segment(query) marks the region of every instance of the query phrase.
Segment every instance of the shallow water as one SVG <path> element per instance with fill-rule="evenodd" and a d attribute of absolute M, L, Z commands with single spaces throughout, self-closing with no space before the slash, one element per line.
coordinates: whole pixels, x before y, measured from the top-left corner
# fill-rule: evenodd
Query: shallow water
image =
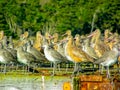
<path fill-rule="evenodd" d="M 0 90 L 63 90 L 63 83 L 66 82 L 72 82 L 72 79 L 70 77 L 64 76 L 52 76 L 54 77 L 50 76 L 42 76 L 36 75 L 38 76 L 32 75 L 0 75 Z"/>

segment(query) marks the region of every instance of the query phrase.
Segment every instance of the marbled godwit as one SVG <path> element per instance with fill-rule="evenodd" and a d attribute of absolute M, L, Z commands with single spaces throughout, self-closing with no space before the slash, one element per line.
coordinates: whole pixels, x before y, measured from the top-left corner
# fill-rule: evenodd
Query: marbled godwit
<path fill-rule="evenodd" d="M 8 41 L 7 36 L 4 36 L 2 42 L 3 44 L 3 48 L 7 50 L 8 52 L 12 54 L 14 58 L 14 62 L 12 64 L 11 62 L 12 65 L 12 69 L 13 67 L 13 65 L 18 63 L 17 60 L 17 51 L 14 49 L 13 44 L 12 42 Z"/>
<path fill-rule="evenodd" d="M 111 50 L 113 46 L 119 43 L 119 34 L 115 32 L 113 35 L 111 34 L 112 39 L 111 37 L 111 43 L 108 45 L 113 44 L 111 46 Z M 108 37 L 108 39 L 109 39 L 109 38 Z"/>
<path fill-rule="evenodd" d="M 105 45 L 109 47 L 109 48 L 111 51 L 113 47 L 117 42 L 118 44 L 118 39 L 117 41 L 118 37 L 118 34 L 116 33 L 112 33 L 107 29 L 106 31 L 105 29 L 104 37 L 104 41 Z"/>
<path fill-rule="evenodd" d="M 29 35 L 28 31 L 25 31 L 24 34 L 21 35 L 21 40 L 27 39 L 29 36 Z"/>
<path fill-rule="evenodd" d="M 69 60 L 75 63 L 74 72 L 75 73 L 78 68 L 77 64 L 81 62 L 89 62 L 87 61 L 93 62 L 94 61 L 92 57 L 91 57 L 87 54 L 80 48 L 76 48 L 78 47 L 74 46 L 73 41 L 73 37 L 71 36 L 68 37 L 68 42 L 66 43 L 65 50 L 65 54 L 68 60 Z"/>
<path fill-rule="evenodd" d="M 13 43 L 7 40 L 7 36 L 4 36 L 2 42 L 3 40 L 2 44 L 3 42 L 3 48 L 7 50 L 8 51 L 13 55 L 14 59 L 17 59 L 17 52 L 14 48 L 14 47 Z M 9 42 L 9 43 L 8 44 L 8 42 Z"/>
<path fill-rule="evenodd" d="M 12 36 L 10 36 L 8 40 L 8 42 L 9 42 L 7 46 L 8 46 L 8 48 L 14 49 L 14 44 Z"/>
<path fill-rule="evenodd" d="M 93 63 L 95 64 L 99 64 L 103 66 L 106 66 L 107 68 L 107 77 L 110 78 L 109 66 L 113 65 L 114 64 L 118 61 L 119 52 L 118 47 L 118 45 L 115 45 L 112 50 L 108 51 L 105 52 L 102 56 L 103 57 L 101 57 Z"/>
<path fill-rule="evenodd" d="M 47 40 L 45 38 L 43 41 L 44 53 L 46 58 L 51 62 L 53 62 L 54 65 L 53 70 L 53 76 L 55 73 L 55 69 L 57 64 L 63 62 L 65 62 L 64 57 L 59 53 L 55 50 L 53 49 L 55 48 L 50 47 Z"/>
<path fill-rule="evenodd" d="M 57 43 L 57 50 L 63 57 L 67 57 L 65 55 L 65 43 L 61 42 Z"/>
<path fill-rule="evenodd" d="M 109 31 L 111 30 L 106 29 L 104 32 L 104 42 L 107 46 L 108 41 L 109 43 L 108 38 L 113 34 Z"/>
<path fill-rule="evenodd" d="M 85 41 L 84 39 L 84 50 L 87 54 L 95 59 L 98 59 L 98 55 L 97 57 L 95 50 L 90 46 L 90 39 L 88 37 Z"/>
<path fill-rule="evenodd" d="M 75 36 L 75 45 L 80 48 L 82 48 L 80 40 L 80 36 L 81 35 L 77 34 Z"/>
<path fill-rule="evenodd" d="M 40 31 L 39 30 L 36 34 L 36 38 L 34 44 L 33 42 L 33 47 L 39 51 L 43 50 L 42 49 L 41 47 L 42 43 L 42 36 Z"/>
<path fill-rule="evenodd" d="M 52 44 L 53 42 L 54 46 L 54 48 L 56 51 L 58 47 L 56 43 L 58 43 L 58 33 L 54 33 L 52 38 L 53 38 Z"/>
<path fill-rule="evenodd" d="M 66 66 L 66 72 L 67 72 L 70 61 L 66 58 L 65 51 L 65 44 L 67 43 L 63 42 L 59 42 L 58 44 L 57 42 L 57 50 L 64 58 L 65 61 L 66 59 L 66 64 L 65 62 Z"/>
<path fill-rule="evenodd" d="M 101 57 L 104 53 L 105 52 L 108 50 L 109 50 L 107 46 L 105 46 L 104 42 L 100 39 L 101 33 L 99 29 L 96 29 L 92 34 L 87 37 L 93 36 L 91 42 L 92 46 L 94 49 L 98 57 Z"/>
<path fill-rule="evenodd" d="M 47 43 L 51 44 L 51 36 L 49 32 L 45 32 L 45 39 L 49 42 Z"/>
<path fill-rule="evenodd" d="M 6 73 L 6 64 L 9 64 L 14 62 L 17 61 L 13 59 L 16 59 L 14 57 L 10 52 L 3 48 L 3 46 L 0 42 L 0 63 L 5 64 L 4 69 L 4 73 Z"/>
<path fill-rule="evenodd" d="M 35 67 L 36 62 L 35 64 L 36 60 L 35 56 L 34 56 L 31 54 L 25 51 L 24 52 L 23 46 L 21 46 L 17 48 L 17 58 L 18 62 L 19 62 L 23 64 L 28 66 L 28 73 L 29 71 L 29 67 L 33 67 L 31 68 Z"/>
<path fill-rule="evenodd" d="M 4 36 L 4 31 L 0 31 L 0 42 L 1 42 Z"/>
<path fill-rule="evenodd" d="M 22 46 L 27 42 L 29 35 L 30 34 L 26 31 L 27 32 L 23 32 L 25 33 L 20 35 L 20 39 L 15 43 L 15 48 Z"/>
<path fill-rule="evenodd" d="M 26 51 L 30 53 L 36 57 L 36 62 L 37 60 L 39 64 L 40 63 L 44 62 L 44 60 L 46 60 L 45 56 L 39 51 L 33 47 L 32 46 L 31 41 L 28 41 L 27 44 L 27 50 Z"/>
<path fill-rule="evenodd" d="M 72 34 L 71 30 L 67 30 L 65 34 L 61 35 L 64 36 L 68 35 L 66 36 L 68 37 L 72 35 Z"/>

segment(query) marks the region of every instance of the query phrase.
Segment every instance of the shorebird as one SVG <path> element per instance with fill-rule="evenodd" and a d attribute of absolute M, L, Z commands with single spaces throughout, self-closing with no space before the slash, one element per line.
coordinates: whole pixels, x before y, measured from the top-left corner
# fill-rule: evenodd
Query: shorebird
<path fill-rule="evenodd" d="M 85 41 L 84 39 L 84 43 L 83 47 L 84 45 L 84 50 L 87 54 L 95 59 L 98 59 L 98 55 L 97 57 L 95 50 L 90 46 L 90 39 L 88 37 Z"/>
<path fill-rule="evenodd" d="M 33 47 L 39 51 L 43 50 L 42 49 L 41 47 L 42 43 L 42 36 L 40 31 L 39 30 L 36 34 L 36 38 L 34 44 L 33 42 Z"/>
<path fill-rule="evenodd" d="M 6 73 L 6 65 L 9 64 L 16 62 L 15 58 L 14 57 L 8 50 L 4 49 L 2 44 L 0 42 L 0 63 L 4 64 L 4 73 Z"/>
<path fill-rule="evenodd" d="M 80 35 L 78 34 L 76 34 L 74 40 L 75 38 L 75 45 L 80 48 L 82 48 L 80 40 Z"/>
<path fill-rule="evenodd" d="M 4 36 L 4 31 L 0 31 L 0 42 L 1 42 Z"/>
<path fill-rule="evenodd" d="M 56 51 L 58 47 L 56 43 L 58 43 L 58 33 L 54 33 L 52 38 L 53 38 L 52 44 L 53 42 L 54 46 L 54 48 Z"/>
<path fill-rule="evenodd" d="M 58 33 L 54 33 L 53 36 L 54 39 L 53 40 L 54 43 L 57 43 L 58 41 L 59 36 Z"/>
<path fill-rule="evenodd" d="M 27 42 L 29 35 L 29 34 L 26 30 L 24 33 L 20 35 L 20 39 L 16 41 L 15 46 L 15 48 L 22 46 Z"/>
<path fill-rule="evenodd" d="M 16 71 L 18 68 L 19 61 L 18 63 L 17 58 L 17 51 L 14 47 L 14 43 L 9 43 L 7 50 L 11 53 L 16 61 L 14 61 L 16 62 L 12 64 L 12 68 L 15 64 L 16 66 Z"/>
<path fill-rule="evenodd" d="M 24 40 L 28 38 L 29 36 L 29 35 L 28 31 L 25 31 L 20 37 L 21 40 Z"/>
<path fill-rule="evenodd" d="M 27 44 L 27 50 L 25 50 L 35 56 L 36 60 L 36 62 L 37 60 L 39 64 L 40 63 L 44 62 L 44 60 L 46 60 L 45 56 L 43 55 L 45 54 L 43 54 L 39 51 L 33 47 L 32 46 L 31 42 L 33 41 L 28 41 Z"/>
<path fill-rule="evenodd" d="M 64 42 L 61 42 L 57 43 L 57 50 L 63 57 L 67 57 L 65 55 L 65 43 Z"/>
<path fill-rule="evenodd" d="M 45 32 L 45 39 L 49 42 L 47 43 L 51 44 L 51 36 L 49 32 Z"/>
<path fill-rule="evenodd" d="M 12 56 L 14 57 L 14 62 L 13 63 L 11 63 L 13 65 L 11 66 L 13 68 L 14 65 L 16 64 L 19 63 L 17 62 L 17 51 L 14 49 L 14 45 L 13 45 L 14 44 L 12 41 L 12 40 L 10 41 L 7 39 L 7 36 L 5 36 L 3 37 L 2 43 L 4 49 L 6 50 L 13 55 Z M 12 38 L 11 39 L 12 39 Z"/>
<path fill-rule="evenodd" d="M 66 64 L 65 62 L 66 66 L 65 64 L 66 68 L 66 72 L 67 72 L 69 65 L 70 62 L 67 58 L 65 54 L 65 45 L 66 43 L 62 41 L 63 42 L 58 42 L 57 45 L 57 50 L 64 58 L 65 61 L 66 59 Z"/>
<path fill-rule="evenodd" d="M 113 34 L 109 31 L 111 30 L 106 29 L 104 32 L 104 42 L 106 45 L 110 42 L 108 41 L 109 39 L 108 38 Z"/>
<path fill-rule="evenodd" d="M 25 51 L 24 52 L 23 46 L 21 46 L 17 48 L 17 58 L 18 62 L 22 63 L 23 64 L 28 66 L 28 71 L 29 73 L 29 69 L 30 67 L 34 68 L 36 64 L 36 60 L 35 56 L 30 53 L 29 53 Z M 26 46 L 25 45 L 25 47 L 26 47 Z"/>
<path fill-rule="evenodd" d="M 95 31 L 91 33 L 88 37 L 91 37 L 92 35 L 91 45 L 94 49 L 98 57 L 101 57 L 104 53 L 105 52 L 108 50 L 109 50 L 109 49 L 100 38 L 101 37 L 101 33 L 99 29 L 96 29 Z"/>
<path fill-rule="evenodd" d="M 56 74 L 55 73 L 55 70 L 58 63 L 65 62 L 67 62 L 63 59 L 65 58 L 59 53 L 55 50 L 53 49 L 55 48 L 51 47 L 46 39 L 43 40 L 44 54 L 47 59 L 48 60 L 53 63 L 54 67 L 53 66 L 53 71 L 52 75 Z"/>
<path fill-rule="evenodd" d="M 105 29 L 104 36 L 104 41 L 105 45 L 109 47 L 109 48 L 111 51 L 113 47 L 117 42 L 118 44 L 119 39 L 118 38 L 118 34 L 116 33 L 112 33 L 107 29 L 106 31 Z"/>
<path fill-rule="evenodd" d="M 74 37 L 70 36 L 68 37 L 68 41 L 65 46 L 65 54 L 68 60 L 73 61 L 71 62 L 75 63 L 74 69 L 74 73 L 72 74 L 76 73 L 77 70 L 78 72 L 79 67 L 78 69 L 78 64 L 81 62 L 93 62 L 94 61 L 92 57 L 91 57 L 80 48 L 77 48 L 73 43 L 73 38 Z"/>
<path fill-rule="evenodd" d="M 72 35 L 72 34 L 71 30 L 67 30 L 65 34 L 61 35 L 63 36 L 67 36 L 68 37 Z M 65 39 L 67 38 L 65 37 L 64 37 Z"/>
<path fill-rule="evenodd" d="M 14 49 L 14 43 L 12 42 L 12 40 L 10 41 L 7 40 L 7 36 L 5 36 L 3 37 L 3 40 L 2 39 L 3 47 L 5 49 L 8 51 L 13 55 L 14 59 L 17 59 L 17 51 Z M 12 38 L 11 39 L 12 39 Z"/>
<path fill-rule="evenodd" d="M 108 51 L 105 52 L 102 56 L 103 57 L 101 57 L 93 63 L 96 64 L 98 64 L 104 66 L 108 67 L 107 68 L 107 78 L 110 78 L 109 66 L 113 65 L 114 64 L 118 61 L 119 52 L 118 48 L 119 49 L 118 45 L 115 45 L 112 50 Z"/>

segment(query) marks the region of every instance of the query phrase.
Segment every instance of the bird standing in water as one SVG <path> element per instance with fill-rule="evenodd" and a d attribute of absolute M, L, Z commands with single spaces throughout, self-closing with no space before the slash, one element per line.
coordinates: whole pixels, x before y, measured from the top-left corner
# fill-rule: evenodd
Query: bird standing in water
<path fill-rule="evenodd" d="M 36 64 L 36 60 L 35 56 L 28 52 L 23 49 L 23 46 L 21 46 L 17 48 L 17 58 L 18 62 L 19 62 L 27 66 L 28 66 L 28 70 L 27 70 L 29 73 L 29 69 L 30 67 L 34 68 Z"/>
<path fill-rule="evenodd" d="M 118 45 L 115 45 L 112 50 L 106 52 L 101 56 L 103 57 L 101 57 L 93 63 L 95 64 L 99 64 L 103 66 L 106 66 L 107 68 L 107 78 L 110 78 L 110 74 L 109 67 L 116 63 L 118 61 L 119 53 L 120 52 L 119 49 Z"/>
<path fill-rule="evenodd" d="M 65 46 L 65 54 L 67 58 L 67 59 L 71 61 L 75 64 L 73 74 L 79 71 L 78 68 L 79 70 L 78 66 L 79 68 L 79 63 L 84 62 L 93 62 L 94 61 L 92 57 L 91 57 L 80 48 L 78 48 L 74 45 L 73 38 L 74 37 L 70 36 L 68 37 L 68 41 Z"/>
<path fill-rule="evenodd" d="M 7 64 L 10 64 L 15 62 L 16 61 L 14 57 L 8 50 L 4 49 L 1 43 L 0 44 L 0 63 L 4 64 L 4 73 L 6 73 L 6 68 Z"/>
<path fill-rule="evenodd" d="M 52 75 L 56 74 L 55 73 L 55 70 L 57 66 L 58 63 L 65 62 L 64 57 L 52 47 L 49 45 L 47 40 L 45 38 L 43 41 L 44 52 L 45 56 L 47 59 L 48 60 L 53 63 L 54 67 L 53 66 L 53 71 Z"/>

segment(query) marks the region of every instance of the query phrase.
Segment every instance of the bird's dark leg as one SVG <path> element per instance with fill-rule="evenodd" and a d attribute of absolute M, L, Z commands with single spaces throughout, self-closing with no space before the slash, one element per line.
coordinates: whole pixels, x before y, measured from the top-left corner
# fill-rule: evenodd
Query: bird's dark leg
<path fill-rule="evenodd" d="M 52 77 L 53 76 L 55 75 L 55 70 L 57 65 L 58 64 L 54 62 L 53 66 L 54 64 L 53 69 Z"/>
<path fill-rule="evenodd" d="M 37 64 L 35 64 L 37 63 L 33 64 L 33 72 L 34 74 L 37 67 Z"/>
<path fill-rule="evenodd" d="M 29 66 L 27 65 L 25 65 L 25 71 L 24 69 L 25 73 L 26 75 L 29 71 Z"/>
<path fill-rule="evenodd" d="M 119 63 L 120 63 L 118 60 L 117 65 L 117 70 L 119 74 L 120 72 L 119 67 Z"/>
<path fill-rule="evenodd" d="M 15 70 L 18 70 L 19 65 L 17 63 L 16 66 Z"/>
<path fill-rule="evenodd" d="M 101 65 L 99 63 L 99 73 L 101 73 Z"/>
<path fill-rule="evenodd" d="M 77 63 L 77 73 L 79 76 L 79 72 L 82 72 L 82 69 L 81 64 L 83 63 Z"/>
<path fill-rule="evenodd" d="M 103 74 L 104 65 L 103 67 L 101 64 L 101 74 Z"/>
<path fill-rule="evenodd" d="M 77 64 L 76 66 L 77 63 L 75 61 L 74 65 L 74 69 L 72 75 L 73 77 L 76 73 Z"/>
<path fill-rule="evenodd" d="M 7 65 L 5 63 L 4 68 L 4 75 L 6 73 L 6 69 Z"/>
<path fill-rule="evenodd" d="M 53 67 L 53 63 L 51 61 L 50 63 L 50 67 L 52 68 Z"/>
<path fill-rule="evenodd" d="M 76 66 L 76 62 L 74 65 L 74 69 L 72 75 L 73 77 L 75 74 Z"/>
<path fill-rule="evenodd" d="M 23 65 L 22 63 L 23 72 L 25 75 L 27 68 L 26 70 L 26 65 Z"/>
<path fill-rule="evenodd" d="M 93 72 L 92 73 L 94 74 L 95 65 L 92 63 L 93 68 Z"/>
<path fill-rule="evenodd" d="M 79 72 L 81 69 L 81 68 L 79 64 L 81 63 L 76 63 L 75 61 L 74 72 L 73 70 L 73 75 L 79 74 Z"/>
<path fill-rule="evenodd" d="M 14 63 L 11 63 L 11 66 L 10 71 L 12 71 L 14 67 Z"/>
<path fill-rule="evenodd" d="M 107 66 L 107 78 L 110 78 L 109 66 Z"/>
<path fill-rule="evenodd" d="M 67 73 L 68 69 L 69 65 L 70 64 L 66 63 L 66 68 L 65 70 Z"/>
<path fill-rule="evenodd" d="M 103 74 L 103 68 L 104 68 L 100 63 L 99 66 L 99 73 L 102 74 Z"/>
<path fill-rule="evenodd" d="M 1 72 L 3 72 L 3 65 L 1 63 Z"/>
<path fill-rule="evenodd" d="M 29 72 L 30 66 L 28 63 L 27 67 L 27 71 L 29 74 L 30 70 Z"/>
<path fill-rule="evenodd" d="M 12 63 L 12 70 L 14 70 L 15 63 Z"/>
<path fill-rule="evenodd" d="M 60 68 L 60 63 L 56 66 L 58 66 L 59 73 L 61 71 Z"/>

